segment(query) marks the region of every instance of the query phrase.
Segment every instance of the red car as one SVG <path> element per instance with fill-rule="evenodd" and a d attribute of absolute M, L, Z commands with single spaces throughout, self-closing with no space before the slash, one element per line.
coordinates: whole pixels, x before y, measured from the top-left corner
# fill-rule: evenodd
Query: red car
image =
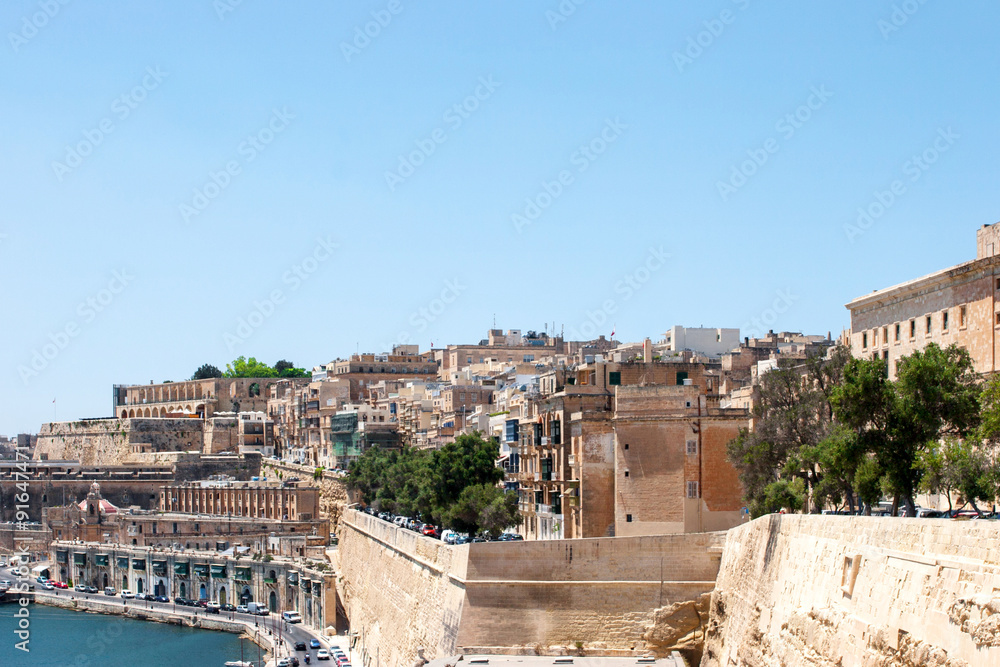
<path fill-rule="evenodd" d="M 421 529 L 421 533 L 425 536 L 435 538 L 439 538 L 440 536 L 437 530 L 433 525 L 427 524 Z"/>
<path fill-rule="evenodd" d="M 66 583 L 58 581 L 53 581 L 52 584 L 55 588 L 62 589 L 68 589 L 68 585 Z"/>

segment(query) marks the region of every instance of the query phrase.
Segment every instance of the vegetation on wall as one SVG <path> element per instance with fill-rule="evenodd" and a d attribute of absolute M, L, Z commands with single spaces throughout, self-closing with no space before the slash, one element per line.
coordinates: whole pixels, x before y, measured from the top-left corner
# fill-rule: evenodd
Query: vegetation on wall
<path fill-rule="evenodd" d="M 890 381 L 887 364 L 882 358 L 853 359 L 844 347 L 835 348 L 828 359 L 812 358 L 800 367 L 783 366 L 762 376 L 754 418 L 754 431 L 744 430 L 729 445 L 729 457 L 738 470 L 753 517 L 783 509 L 818 512 L 829 506 L 868 513 L 884 497 L 892 498 L 893 513 L 902 506 L 913 517 L 917 492 L 957 493 L 979 513 L 978 501 L 990 502 L 1000 494 L 1000 474 L 997 466 L 1000 449 L 1000 378 L 981 383 L 967 351 L 954 345 L 944 349 L 934 344 L 898 361 L 896 381 Z"/>
<path fill-rule="evenodd" d="M 462 434 L 454 441 L 437 450 L 423 450 L 406 447 L 400 450 L 387 450 L 375 446 L 351 464 L 346 480 L 349 488 L 359 490 L 365 503 L 396 514 L 412 517 L 450 529 L 475 535 L 485 532 L 495 536 L 519 522 L 516 493 L 506 492 L 498 486 L 504 474 L 496 465 L 500 445 L 477 434 Z"/>

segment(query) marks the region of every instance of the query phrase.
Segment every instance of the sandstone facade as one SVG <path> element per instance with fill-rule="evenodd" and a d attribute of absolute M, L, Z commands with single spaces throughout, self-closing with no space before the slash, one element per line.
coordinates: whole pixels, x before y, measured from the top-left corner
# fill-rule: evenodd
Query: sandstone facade
<path fill-rule="evenodd" d="M 760 667 L 778 665 L 785 667 L 991 667 L 1000 664 L 1000 643 L 995 632 L 1000 625 L 1000 541 L 994 522 L 958 522 L 945 520 L 823 516 L 771 515 L 729 532 L 712 606 L 702 667 Z"/>
<path fill-rule="evenodd" d="M 459 649 L 469 652 L 548 652 L 577 646 L 613 654 L 644 655 L 648 650 L 662 654 L 691 644 L 707 619 L 705 594 L 713 589 L 724 535 L 710 534 L 473 544 L 452 547 L 350 509 L 344 513 L 340 526 L 339 566 L 341 594 L 353 631 L 359 633 L 369 655 L 378 657 L 382 664 L 409 664 L 422 648 L 428 658 L 447 656 Z"/>

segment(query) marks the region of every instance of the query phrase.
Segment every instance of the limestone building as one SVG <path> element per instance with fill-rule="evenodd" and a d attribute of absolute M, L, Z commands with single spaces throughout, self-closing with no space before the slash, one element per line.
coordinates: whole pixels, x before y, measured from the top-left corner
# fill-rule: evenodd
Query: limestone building
<path fill-rule="evenodd" d="M 291 482 L 216 480 L 206 480 L 166 486 L 160 492 L 160 511 L 272 519 L 290 521 L 310 521 L 319 517 L 319 488 Z"/>
<path fill-rule="evenodd" d="M 266 411 L 267 398 L 270 393 L 270 385 L 277 382 L 279 378 L 213 378 L 145 385 L 116 386 L 115 393 L 114 415 L 120 418 L 153 417 L 195 417 L 204 419 L 219 412 Z"/>
<path fill-rule="evenodd" d="M 539 393 L 530 400 L 524 419 L 508 421 L 504 439 L 517 463 L 509 468 L 508 481 L 518 487 L 523 534 L 529 539 L 581 538 L 692 532 L 726 529 L 741 523 L 742 492 L 735 469 L 726 459 L 726 444 L 748 425 L 747 410 L 720 408 L 718 365 L 650 361 L 596 362 L 569 368 L 555 368 L 539 377 Z"/>
<path fill-rule="evenodd" d="M 278 557 L 267 560 L 210 551 L 184 550 L 78 542 L 57 541 L 52 543 L 50 576 L 58 580 L 89 585 L 102 589 L 107 587 L 176 598 L 211 600 L 224 604 L 243 604 L 254 601 L 267 605 L 272 612 L 299 610 L 305 625 L 319 630 L 335 623 L 337 593 L 333 574 L 324 563 L 322 568 Z"/>
<path fill-rule="evenodd" d="M 978 373 L 996 373 L 998 363 L 1000 320 L 1000 223 L 981 227 L 977 233 L 977 259 L 950 268 L 860 297 L 846 304 L 851 314 L 850 348 L 855 357 L 880 357 L 888 363 L 891 378 L 895 378 L 899 359 L 934 343 L 944 347 L 955 344 L 969 351 Z"/>

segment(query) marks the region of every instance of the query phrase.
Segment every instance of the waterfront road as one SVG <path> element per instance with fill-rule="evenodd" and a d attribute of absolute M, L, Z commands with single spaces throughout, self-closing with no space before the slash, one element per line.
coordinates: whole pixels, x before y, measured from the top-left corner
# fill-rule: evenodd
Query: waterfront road
<path fill-rule="evenodd" d="M 233 612 L 208 613 L 205 609 L 158 602 L 131 599 L 125 600 L 117 596 L 107 596 L 102 593 L 90 594 L 72 590 L 46 590 L 37 588 L 34 592 L 40 602 L 47 598 L 87 600 L 104 608 L 111 614 L 125 610 L 149 610 L 189 617 L 233 621 L 243 624 L 247 629 L 247 634 L 252 637 L 258 636 L 266 643 L 275 646 L 274 656 L 278 658 L 294 655 L 303 663 L 306 654 L 310 655 L 313 664 L 317 664 L 315 657 L 316 649 L 295 652 L 294 647 L 296 642 L 305 642 L 308 647 L 310 640 L 317 639 L 323 649 L 337 646 L 350 656 L 352 663 L 356 665 L 354 653 L 348 649 L 350 642 L 347 636 L 326 637 L 302 625 L 282 621 L 279 614 L 263 616 Z M 257 664 L 257 660 L 248 655 L 247 659 Z M 274 665 L 273 659 L 266 664 Z"/>

